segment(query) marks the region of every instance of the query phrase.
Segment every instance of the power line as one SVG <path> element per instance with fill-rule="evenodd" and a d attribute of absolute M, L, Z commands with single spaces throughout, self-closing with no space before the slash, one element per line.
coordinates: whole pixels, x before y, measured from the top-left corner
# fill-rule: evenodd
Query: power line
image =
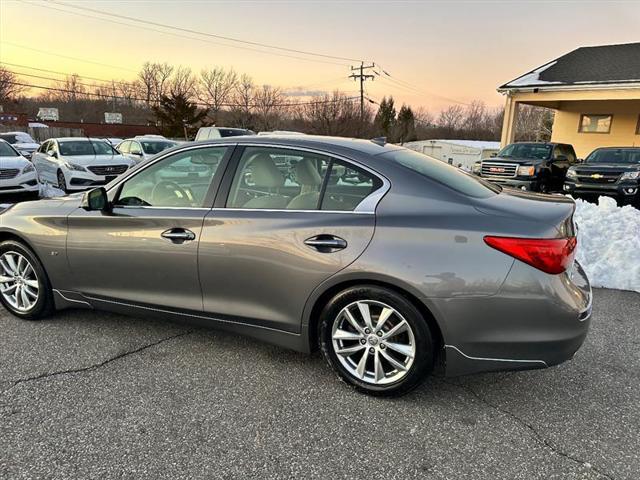
<path fill-rule="evenodd" d="M 373 69 L 375 66 L 375 64 L 368 65 L 364 65 L 364 62 L 360 62 L 360 66 L 356 67 L 351 66 L 351 72 L 360 72 L 358 73 L 352 73 L 348 78 L 358 79 L 360 83 L 360 127 L 361 129 L 364 121 L 364 84 L 366 80 L 374 80 L 374 75 L 363 73 L 367 70 Z"/>
<path fill-rule="evenodd" d="M 309 58 L 305 58 L 287 54 L 267 51 L 249 47 L 237 45 L 233 45 L 212 41 L 207 39 L 194 37 L 147 27 L 100 17 L 93 15 L 61 9 L 50 5 L 46 5 L 39 3 L 33 3 L 22 0 L 17 0 L 30 5 L 35 6 L 82 17 L 95 19 L 106 22 L 129 27 L 137 29 L 141 29 L 175 37 L 197 41 L 220 46 L 256 52 L 271 55 L 295 59 L 305 61 L 343 66 L 347 66 L 347 64 L 324 60 Z M 73 8 L 82 8 L 76 7 L 70 6 Z"/>
<path fill-rule="evenodd" d="M 7 65 L 13 67 L 55 74 L 67 76 L 72 75 L 77 75 L 84 79 L 91 80 L 108 83 L 110 84 L 113 83 L 124 85 L 130 85 L 130 82 L 111 80 L 88 76 L 76 73 L 63 72 L 52 70 L 40 68 L 17 64 L 6 62 L 0 62 L 0 64 Z M 19 75 L 32 76 L 24 73 L 16 72 Z M 54 79 L 57 81 L 63 81 L 58 79 Z"/>
<path fill-rule="evenodd" d="M 117 99 L 129 101 L 136 101 L 145 102 L 148 100 L 137 97 L 126 97 L 119 95 L 102 94 L 93 92 L 83 92 L 62 88 L 49 87 L 41 85 L 36 85 L 19 82 L 5 82 L 9 84 L 30 88 L 39 89 L 64 93 L 72 93 L 81 96 L 89 96 L 107 99 Z M 337 102 L 344 101 L 345 99 L 337 99 L 333 100 L 325 100 L 302 102 L 294 102 L 275 104 L 269 105 L 273 107 L 289 107 L 307 105 L 313 105 L 333 103 Z M 225 103 L 220 105 L 222 107 L 244 107 L 251 108 L 260 107 L 260 104 L 247 104 Z M 191 102 L 198 106 L 209 108 L 208 104 L 200 102 Z M 355 97 L 347 97 L 346 100 L 351 101 L 359 99 Z"/>
<path fill-rule="evenodd" d="M 65 55 L 59 54 L 22 45 L 10 42 L 2 41 L 0 45 L 9 45 L 18 48 L 24 49 L 58 57 L 83 62 L 115 69 L 137 73 L 135 70 L 129 69 L 123 67 L 94 61 Z"/>
<path fill-rule="evenodd" d="M 49 3 L 53 3 L 58 5 L 83 11 L 95 13 L 115 18 L 127 20 L 139 23 L 187 33 L 205 36 L 233 42 L 276 50 L 324 58 L 352 62 L 360 62 L 364 60 L 313 52 L 274 45 L 215 34 L 195 30 L 157 22 L 137 18 L 90 8 L 77 6 L 54 0 L 48 0 Z"/>

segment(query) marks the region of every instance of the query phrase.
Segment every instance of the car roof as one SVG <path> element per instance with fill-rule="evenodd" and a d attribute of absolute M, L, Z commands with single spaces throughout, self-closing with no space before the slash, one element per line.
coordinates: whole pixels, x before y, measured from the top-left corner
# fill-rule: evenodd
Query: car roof
<path fill-rule="evenodd" d="M 619 150 L 623 149 L 627 150 L 632 149 L 640 149 L 640 146 L 607 146 L 605 147 L 598 147 L 593 150 L 593 151 L 600 150 Z"/>
<path fill-rule="evenodd" d="M 104 143 L 105 138 L 87 137 L 61 137 L 57 138 L 51 138 L 46 140 L 55 140 L 60 142 L 73 141 L 89 141 L 100 142 Z"/>
<path fill-rule="evenodd" d="M 237 144 L 235 143 L 264 145 L 272 144 L 275 146 L 304 147 L 325 149 L 329 151 L 349 150 L 370 155 L 377 155 L 402 148 L 397 145 L 391 144 L 387 144 L 381 145 L 370 140 L 352 138 L 314 135 L 277 135 L 273 135 L 230 137 L 194 142 L 200 144 L 219 144 L 224 143 Z"/>

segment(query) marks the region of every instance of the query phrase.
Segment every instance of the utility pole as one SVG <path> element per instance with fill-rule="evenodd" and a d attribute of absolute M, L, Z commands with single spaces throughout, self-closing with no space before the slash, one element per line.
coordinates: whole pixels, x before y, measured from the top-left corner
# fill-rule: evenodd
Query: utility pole
<path fill-rule="evenodd" d="M 351 71 L 355 72 L 359 71 L 359 73 L 353 73 L 347 78 L 359 79 L 360 83 L 360 129 L 362 134 L 362 129 L 364 121 L 364 82 L 367 80 L 374 80 L 374 75 L 368 74 L 364 74 L 365 70 L 371 69 L 375 67 L 375 64 L 368 65 L 364 65 L 362 61 L 360 66 L 356 67 L 351 66 Z"/>

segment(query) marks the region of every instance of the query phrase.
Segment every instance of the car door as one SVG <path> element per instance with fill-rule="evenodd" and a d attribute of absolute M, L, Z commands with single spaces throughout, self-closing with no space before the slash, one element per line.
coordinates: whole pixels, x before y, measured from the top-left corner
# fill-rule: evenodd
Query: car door
<path fill-rule="evenodd" d="M 570 165 L 568 153 L 564 145 L 555 145 L 553 152 L 550 166 L 551 170 L 551 187 L 556 190 L 562 189 L 562 185 L 566 176 L 566 173 Z"/>
<path fill-rule="evenodd" d="M 212 207 L 214 193 L 233 146 L 197 146 L 172 153 L 139 170 L 109 191 L 113 206 L 108 212 L 86 211 L 80 208 L 69 216 L 67 251 L 73 285 L 69 288 L 91 297 L 94 301 L 121 302 L 137 306 L 149 305 L 202 312 L 202 299 L 197 269 L 198 243 L 201 237 L 203 219 Z"/>
<path fill-rule="evenodd" d="M 205 313 L 221 318 L 293 332 L 300 332 L 303 308 L 312 291 L 325 280 L 354 261 L 365 249 L 373 234 L 375 221 L 373 208 L 367 201 L 387 185 L 382 178 L 366 170 L 320 152 L 286 148 L 248 146 L 237 150 L 216 201 L 216 207 L 206 215 L 200 244 L 199 269 Z"/>

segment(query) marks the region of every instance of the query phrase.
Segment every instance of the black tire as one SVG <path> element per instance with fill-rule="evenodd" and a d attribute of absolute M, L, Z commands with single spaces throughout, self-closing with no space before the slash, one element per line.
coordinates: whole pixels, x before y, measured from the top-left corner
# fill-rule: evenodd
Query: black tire
<path fill-rule="evenodd" d="M 66 179 L 65 178 L 64 173 L 60 170 L 58 170 L 57 174 L 58 188 L 64 192 L 67 193 Z"/>
<path fill-rule="evenodd" d="M 341 292 L 331 299 L 324 308 L 320 316 L 319 325 L 319 345 L 325 359 L 340 378 L 360 392 L 376 396 L 398 396 L 406 394 L 422 383 L 429 375 L 433 368 L 435 355 L 433 339 L 429 328 L 425 320 L 417 308 L 406 298 L 391 290 L 373 285 L 363 285 L 349 288 Z M 411 329 L 415 343 L 415 355 L 412 363 L 404 375 L 399 380 L 382 385 L 368 382 L 358 378 L 341 363 L 335 350 L 332 336 L 334 323 L 341 321 L 337 318 L 346 306 L 353 305 L 356 301 L 366 301 L 379 302 L 397 311 L 408 324 Z M 381 341 L 375 348 L 384 348 Z M 370 350 L 369 344 L 365 344 L 364 350 Z M 394 353 L 387 349 L 387 353 Z M 373 311 L 372 317 L 376 315 Z"/>
<path fill-rule="evenodd" d="M 37 277 L 38 285 L 38 297 L 33 307 L 26 311 L 21 311 L 15 308 L 5 299 L 4 295 L 0 294 L 0 302 L 6 310 L 10 312 L 15 316 L 25 320 L 39 320 L 45 318 L 53 313 L 55 309 L 52 288 L 47 275 L 41 263 L 35 254 L 27 247 L 22 243 L 12 240 L 7 240 L 0 243 L 0 257 L 8 252 L 15 252 L 26 258 L 31 265 Z"/>

